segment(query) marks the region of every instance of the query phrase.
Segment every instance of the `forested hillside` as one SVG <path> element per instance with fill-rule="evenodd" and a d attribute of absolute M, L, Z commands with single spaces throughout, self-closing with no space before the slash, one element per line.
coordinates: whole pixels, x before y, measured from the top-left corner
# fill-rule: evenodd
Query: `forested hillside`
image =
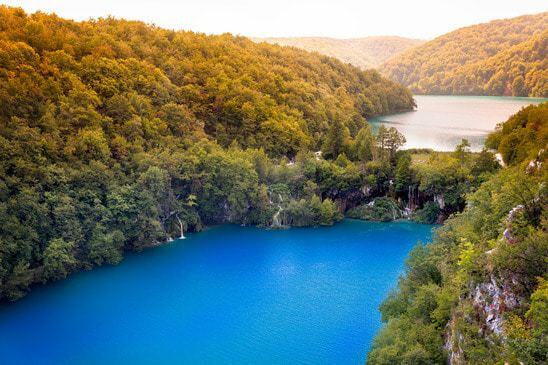
<path fill-rule="evenodd" d="M 395 36 L 372 36 L 370 37 L 348 39 L 339 39 L 323 37 L 299 37 L 277 38 L 258 38 L 252 39 L 255 41 L 294 47 L 318 53 L 337 58 L 343 62 L 352 64 L 363 69 L 376 68 L 391 58 L 401 53 L 410 48 L 424 43 L 425 41 Z"/>
<path fill-rule="evenodd" d="M 333 159 L 345 151 L 352 154 L 360 131 L 367 127 L 364 117 L 413 108 L 411 92 L 371 71 L 364 72 L 332 58 L 268 44 L 258 45 L 247 39 L 228 35 L 214 36 L 164 30 L 138 22 L 110 19 L 76 22 L 41 13 L 27 15 L 20 9 L 0 6 L 0 232 L 0 300 L 15 300 L 24 295 L 32 284 L 63 278 L 73 271 L 121 261 L 124 250 L 137 250 L 165 242 L 210 223 L 229 222 L 270 226 L 279 207 L 273 200 L 281 195 L 292 197 L 276 224 L 307 225 L 331 224 L 342 218 L 341 208 L 333 201 L 363 183 L 364 175 L 344 157 L 339 163 L 316 158 L 305 150 L 324 149 L 326 158 Z M 379 159 L 394 155 L 397 144 L 385 144 L 377 153 Z M 360 134 L 365 140 L 360 151 L 371 154 L 371 132 Z M 383 190 L 388 182 L 371 178 Z M 295 165 L 287 162 L 302 150 Z"/>
<path fill-rule="evenodd" d="M 410 87 L 414 92 L 424 94 L 487 95 L 503 95 L 548 97 L 548 13 L 541 13 L 466 27 L 446 34 L 415 48 L 409 50 L 390 60 L 381 67 L 381 72 L 392 79 Z"/>
<path fill-rule="evenodd" d="M 547 230 L 548 208 L 547 182 L 548 102 L 537 106 L 526 107 L 503 124 L 488 138 L 487 145 L 499 151 L 508 166 L 482 184 L 478 190 L 468 196 L 466 209 L 448 220 L 437 231 L 432 243 L 417 245 L 409 256 L 405 275 L 400 279 L 397 290 L 391 293 L 380 307 L 386 325 L 378 335 L 368 359 L 368 364 L 445 364 L 448 359 L 451 364 L 545 364 L 548 360 L 548 290 L 547 279 L 548 237 Z"/>
<path fill-rule="evenodd" d="M 413 108 L 412 96 L 407 90 L 382 78 L 374 71 L 363 72 L 326 57 L 322 57 L 297 50 L 264 44 L 258 45 L 245 38 L 228 35 L 210 36 L 188 32 L 175 32 L 152 27 L 139 22 L 109 19 L 78 23 L 39 13 L 28 16 L 21 11 L 3 7 L 1 11 L 0 37 L 2 41 L 3 67 L 9 80 L 23 89 L 15 95 L 23 100 L 10 100 L 10 105 L 27 104 L 28 113 L 40 113 L 39 107 L 49 95 L 42 91 L 44 84 L 74 75 L 98 98 L 97 107 L 106 107 L 106 102 L 115 103 L 112 99 L 129 98 L 135 89 L 155 107 L 170 103 L 185 105 L 190 113 L 204 123 L 204 131 L 226 146 L 236 139 L 241 146 L 260 147 L 279 155 L 295 153 L 296 148 L 318 145 L 331 120 L 339 119 L 355 133 L 364 124 L 364 117 Z M 24 76 L 35 80 L 31 88 L 21 82 Z M 51 92 L 65 93 L 69 86 Z"/>

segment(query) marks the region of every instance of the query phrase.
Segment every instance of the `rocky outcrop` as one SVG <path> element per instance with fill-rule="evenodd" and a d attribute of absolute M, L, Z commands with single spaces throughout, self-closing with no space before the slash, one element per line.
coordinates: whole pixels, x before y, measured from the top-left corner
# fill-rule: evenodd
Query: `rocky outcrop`
<path fill-rule="evenodd" d="M 539 171 L 541 171 L 543 163 L 543 156 L 546 150 L 542 149 L 538 152 L 536 159 L 530 161 L 525 170 L 526 174 L 533 174 Z"/>
<path fill-rule="evenodd" d="M 456 330 L 455 322 L 455 318 L 453 317 L 446 327 L 446 339 L 444 344 L 444 348 L 447 352 L 447 360 L 448 364 L 453 365 L 461 365 L 465 364 L 464 357 L 464 352 L 462 348 L 462 345 L 464 341 L 464 337 L 461 333 Z"/>
<path fill-rule="evenodd" d="M 445 207 L 445 202 L 443 194 L 436 194 L 433 199 L 435 203 L 436 202 L 438 204 L 439 208 L 443 210 Z"/>
<path fill-rule="evenodd" d="M 505 222 L 506 227 L 503 233 L 503 237 L 507 242 L 512 244 L 516 242 L 516 239 L 512 233 L 512 223 L 516 218 L 517 215 L 524 210 L 524 206 L 522 205 L 517 205 L 516 207 L 512 208 L 509 212 Z"/>
<path fill-rule="evenodd" d="M 503 316 L 505 312 L 518 307 L 523 299 L 511 288 L 517 284 L 514 278 L 509 279 L 499 282 L 491 275 L 490 280 L 482 283 L 476 284 L 471 293 L 473 307 L 480 316 L 482 320 L 481 327 L 484 334 L 488 335 L 493 333 L 504 339 L 503 320 Z"/>
<path fill-rule="evenodd" d="M 372 189 L 369 185 L 365 184 L 358 189 L 351 189 L 342 191 L 337 189 L 333 189 L 325 193 L 322 197 L 322 199 L 329 198 L 336 202 L 340 208 L 342 212 L 349 210 L 361 204 L 366 200 L 370 198 L 373 194 Z"/>
<path fill-rule="evenodd" d="M 491 275 L 486 281 L 473 285 L 468 296 L 459 300 L 466 301 L 472 304 L 474 314 L 465 318 L 465 321 L 471 321 L 476 322 L 479 326 L 479 334 L 483 337 L 492 341 L 506 341 L 506 336 L 504 330 L 504 317 L 505 313 L 519 307 L 525 299 L 515 289 L 518 285 L 516 278 L 512 277 L 503 279 L 498 279 Z M 455 312 L 446 327 L 445 343 L 444 347 L 447 352 L 447 360 L 449 365 L 462 365 L 467 364 L 464 348 L 466 348 L 464 335 L 458 330 L 456 325 L 458 317 Z"/>

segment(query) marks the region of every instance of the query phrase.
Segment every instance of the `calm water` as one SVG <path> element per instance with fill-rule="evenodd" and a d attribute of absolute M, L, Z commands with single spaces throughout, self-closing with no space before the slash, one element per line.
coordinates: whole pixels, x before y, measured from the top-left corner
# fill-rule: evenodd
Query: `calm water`
<path fill-rule="evenodd" d="M 420 96 L 414 96 L 417 103 L 417 111 L 384 116 L 371 119 L 373 126 L 377 127 L 381 124 L 394 127 L 404 134 L 407 140 L 406 148 L 431 148 L 435 150 L 445 151 L 454 150 L 455 146 L 465 137 L 469 140 L 474 151 L 478 151 L 482 148 L 486 135 L 494 129 L 498 123 L 506 121 L 510 116 L 529 104 L 537 104 L 548 99 L 512 97 L 458 96 Z"/>
<path fill-rule="evenodd" d="M 144 364 L 161 363 L 184 364 L 363 364 L 373 337 L 381 325 L 377 308 L 382 299 L 396 283 L 405 257 L 417 240 L 428 240 L 432 226 L 405 222 L 375 223 L 346 220 L 334 227 L 272 231 L 234 226 L 219 226 L 172 244 L 129 256 L 121 264 L 76 274 L 66 280 L 38 288 L 18 303 L 0 307 L 0 364 Z"/>

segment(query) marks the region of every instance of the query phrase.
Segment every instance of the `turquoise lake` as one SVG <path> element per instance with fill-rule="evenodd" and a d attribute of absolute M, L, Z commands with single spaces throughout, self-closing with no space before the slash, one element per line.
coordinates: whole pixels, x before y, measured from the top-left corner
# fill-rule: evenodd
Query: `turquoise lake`
<path fill-rule="evenodd" d="M 65 280 L 37 287 L 21 301 L 0 307 L 0 354 L 2 364 L 306 364 L 363 364 L 374 336 L 381 326 L 378 306 L 402 273 L 405 257 L 418 240 L 429 241 L 433 226 L 407 222 L 379 223 L 345 220 L 333 227 L 281 230 L 277 231 L 229 225 L 217 226 L 164 246 L 129 255 L 119 266 L 108 266 L 74 274 Z"/>
<path fill-rule="evenodd" d="M 487 134 L 495 129 L 496 125 L 507 120 L 510 116 L 529 104 L 538 104 L 548 99 L 517 97 L 473 96 L 447 96 L 415 95 L 417 109 L 414 111 L 378 117 L 370 120 L 375 129 L 382 124 L 395 127 L 406 137 L 407 142 L 404 148 L 429 148 L 441 151 L 452 151 L 463 138 L 469 139 L 473 151 L 481 151 Z"/>

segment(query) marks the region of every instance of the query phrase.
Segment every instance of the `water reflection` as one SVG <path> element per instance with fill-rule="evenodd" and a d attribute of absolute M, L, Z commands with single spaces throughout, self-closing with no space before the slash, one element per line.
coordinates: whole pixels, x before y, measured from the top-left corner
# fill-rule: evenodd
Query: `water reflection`
<path fill-rule="evenodd" d="M 456 96 L 434 96 L 416 95 L 415 99 L 417 103 L 417 110 L 410 112 L 402 113 L 374 118 L 370 120 L 375 130 L 382 124 L 394 127 L 405 135 L 407 142 L 404 148 L 430 148 L 435 150 L 446 151 L 454 150 L 455 146 L 464 138 L 469 140 L 472 150 L 478 151 L 482 148 L 486 135 L 494 129 L 498 123 L 504 122 L 510 116 L 529 104 L 538 104 L 548 99 L 511 97 Z"/>

